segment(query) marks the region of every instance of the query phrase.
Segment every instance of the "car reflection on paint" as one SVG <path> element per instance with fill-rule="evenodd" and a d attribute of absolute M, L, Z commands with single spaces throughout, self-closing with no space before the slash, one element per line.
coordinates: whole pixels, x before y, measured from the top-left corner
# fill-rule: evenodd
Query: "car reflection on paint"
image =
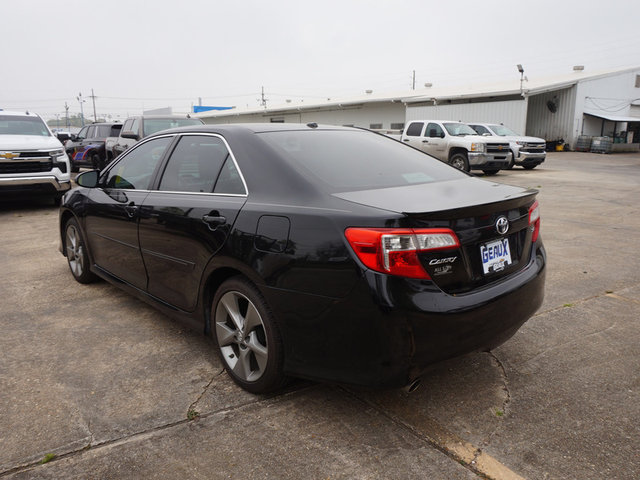
<path fill-rule="evenodd" d="M 358 129 L 331 126 L 259 124 L 187 127 L 158 133 L 141 141 L 101 172 L 90 171 L 77 176 L 78 187 L 66 195 L 60 211 L 61 246 L 75 280 L 84 283 L 103 278 L 212 337 L 223 364 L 235 383 L 256 394 L 281 388 L 290 376 L 374 387 L 400 387 L 415 381 L 431 363 L 470 352 L 490 349 L 507 340 L 539 307 L 543 298 L 546 256 L 539 233 L 540 219 L 536 191 L 484 181 L 457 170 L 417 150 L 380 135 Z"/>

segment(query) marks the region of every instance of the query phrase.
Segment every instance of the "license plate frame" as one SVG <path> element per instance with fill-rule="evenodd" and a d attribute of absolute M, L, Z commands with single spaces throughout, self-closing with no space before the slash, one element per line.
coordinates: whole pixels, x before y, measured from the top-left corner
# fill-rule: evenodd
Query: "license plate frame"
<path fill-rule="evenodd" d="M 507 239 L 506 237 L 490 241 L 480 245 L 480 253 L 484 275 L 488 275 L 500 272 L 513 263 L 512 261 L 508 237 Z"/>

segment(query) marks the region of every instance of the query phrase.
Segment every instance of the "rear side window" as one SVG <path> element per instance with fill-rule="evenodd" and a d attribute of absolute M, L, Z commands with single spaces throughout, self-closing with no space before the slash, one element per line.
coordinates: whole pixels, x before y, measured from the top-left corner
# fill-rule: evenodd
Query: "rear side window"
<path fill-rule="evenodd" d="M 406 135 L 409 136 L 420 136 L 424 125 L 424 123 L 420 122 L 413 122 L 415 123 L 411 123 L 407 129 Z"/>
<path fill-rule="evenodd" d="M 262 139 L 291 164 L 291 166 L 316 183 L 320 183 L 331 193 L 370 189 L 385 188 L 428 183 L 467 177 L 463 173 L 418 150 L 414 149 L 392 139 L 369 132 L 354 131 L 311 130 L 313 131 L 292 131 L 264 132 L 259 134 Z"/>
<path fill-rule="evenodd" d="M 223 165 L 230 156 L 225 144 L 220 138 L 212 136 L 186 135 L 180 139 L 167 164 L 159 186 L 159 190 L 167 191 L 212 193 L 217 179 Z"/>

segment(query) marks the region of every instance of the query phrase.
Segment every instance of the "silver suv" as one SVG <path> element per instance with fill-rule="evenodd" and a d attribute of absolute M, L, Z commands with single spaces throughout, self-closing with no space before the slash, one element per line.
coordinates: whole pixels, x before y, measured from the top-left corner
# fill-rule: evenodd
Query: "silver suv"
<path fill-rule="evenodd" d="M 0 194 L 12 194 L 24 192 L 49 195 L 57 205 L 63 194 L 71 188 L 70 169 L 69 160 L 61 143 L 52 133 L 40 116 L 29 112 L 12 112 L 0 110 Z"/>

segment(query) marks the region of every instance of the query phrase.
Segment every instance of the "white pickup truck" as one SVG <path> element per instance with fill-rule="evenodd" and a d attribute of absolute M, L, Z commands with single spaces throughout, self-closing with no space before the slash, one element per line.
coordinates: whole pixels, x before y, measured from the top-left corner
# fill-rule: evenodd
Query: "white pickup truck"
<path fill-rule="evenodd" d="M 455 167 L 465 171 L 473 170 L 482 170 L 485 174 L 490 175 L 497 173 L 500 169 L 506 169 L 511 162 L 512 156 L 508 140 L 495 140 L 478 135 L 472 128 L 463 123 L 455 121 L 429 120 L 415 120 L 407 123 L 401 137 L 401 141 L 421 150 Z"/>
<path fill-rule="evenodd" d="M 496 124 L 474 123 L 468 123 L 479 135 L 490 137 L 500 137 L 505 140 L 509 141 L 512 152 L 513 158 L 508 168 L 518 165 L 526 169 L 532 169 L 545 161 L 546 155 L 546 142 L 543 138 L 524 136 L 520 135 L 513 131 L 503 125 Z"/>

